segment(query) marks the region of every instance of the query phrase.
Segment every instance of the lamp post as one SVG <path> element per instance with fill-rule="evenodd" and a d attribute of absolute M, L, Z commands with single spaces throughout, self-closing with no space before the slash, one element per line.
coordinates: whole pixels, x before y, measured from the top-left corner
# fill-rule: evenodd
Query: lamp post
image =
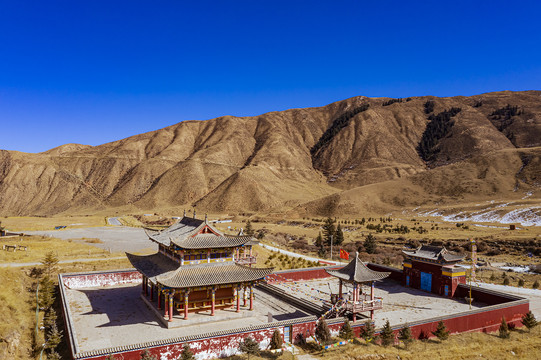
<path fill-rule="evenodd" d="M 332 260 L 333 252 L 333 235 L 330 235 L 330 260 Z"/>

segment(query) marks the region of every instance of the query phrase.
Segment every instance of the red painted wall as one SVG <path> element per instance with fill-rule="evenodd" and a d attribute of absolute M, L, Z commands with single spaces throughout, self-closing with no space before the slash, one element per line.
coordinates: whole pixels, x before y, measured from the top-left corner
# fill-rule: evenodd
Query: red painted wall
<path fill-rule="evenodd" d="M 339 269 L 342 267 L 340 266 L 337 267 L 315 268 L 310 268 L 297 270 L 279 271 L 274 274 L 277 276 L 272 276 L 270 282 L 268 283 L 272 283 L 272 278 L 277 278 L 279 281 L 285 279 L 291 281 L 310 280 L 331 277 L 324 269 Z"/>
<path fill-rule="evenodd" d="M 110 286 L 129 283 L 141 283 L 142 277 L 138 271 L 132 270 L 124 270 L 126 271 L 103 272 L 69 275 L 62 275 L 64 285 L 72 289 L 92 287 L 99 287 Z"/>

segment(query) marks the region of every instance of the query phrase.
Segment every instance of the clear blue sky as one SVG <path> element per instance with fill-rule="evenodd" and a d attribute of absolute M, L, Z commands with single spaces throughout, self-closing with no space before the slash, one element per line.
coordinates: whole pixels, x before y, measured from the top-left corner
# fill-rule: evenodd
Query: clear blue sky
<path fill-rule="evenodd" d="M 100 144 L 192 119 L 207 119 L 225 115 L 248 116 L 289 108 L 319 106 L 357 95 L 399 97 L 426 95 L 446 96 L 469 95 L 502 90 L 541 89 L 541 1 L 433 1 L 154 1 L 43 1 L 3 0 L 0 4 L 0 149 L 39 152 L 67 143 Z"/>

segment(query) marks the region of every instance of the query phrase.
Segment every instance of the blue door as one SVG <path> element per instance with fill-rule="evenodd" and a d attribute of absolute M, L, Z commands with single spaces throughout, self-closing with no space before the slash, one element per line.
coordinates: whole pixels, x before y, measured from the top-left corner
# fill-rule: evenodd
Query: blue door
<path fill-rule="evenodd" d="M 432 274 L 421 272 L 421 289 L 426 291 L 431 292 Z"/>
<path fill-rule="evenodd" d="M 406 286 L 410 286 L 410 278 L 408 274 L 406 277 Z"/>
<path fill-rule="evenodd" d="M 448 285 L 445 285 L 444 288 L 444 294 L 447 298 L 449 295 L 449 289 Z"/>
<path fill-rule="evenodd" d="M 291 337 L 291 326 L 285 326 L 284 329 L 284 341 L 287 342 L 291 342 L 290 335 Z"/>

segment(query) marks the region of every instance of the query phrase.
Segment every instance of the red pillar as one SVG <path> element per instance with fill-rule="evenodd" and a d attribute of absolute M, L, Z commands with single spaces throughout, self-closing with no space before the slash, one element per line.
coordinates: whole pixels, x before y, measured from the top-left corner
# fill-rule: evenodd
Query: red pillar
<path fill-rule="evenodd" d="M 169 295 L 167 292 L 164 297 L 164 317 L 168 317 L 169 313 L 168 300 Z"/>
<path fill-rule="evenodd" d="M 246 285 L 243 290 L 243 305 L 245 308 L 246 304 Z"/>
<path fill-rule="evenodd" d="M 173 310 L 173 303 L 174 293 L 172 293 L 169 297 L 169 302 L 168 306 L 169 308 L 169 316 L 168 321 L 171 322 L 172 322 Z"/>
<path fill-rule="evenodd" d="M 213 286 L 212 291 L 212 295 L 211 312 L 211 316 L 214 316 L 215 314 L 215 289 Z"/>
<path fill-rule="evenodd" d="M 150 301 L 153 301 L 154 299 L 154 286 L 151 282 L 150 287 Z"/>
<path fill-rule="evenodd" d="M 240 288 L 237 288 L 237 297 L 236 312 L 240 312 Z"/>
<path fill-rule="evenodd" d="M 145 284 L 144 288 L 145 296 L 149 297 L 148 296 L 148 278 L 145 279 Z"/>
<path fill-rule="evenodd" d="M 141 289 L 142 293 L 145 293 L 145 278 L 146 280 L 145 276 L 142 276 L 142 287 Z"/>
<path fill-rule="evenodd" d="M 160 288 L 158 288 L 157 303 L 157 309 L 160 310 L 161 310 L 161 293 Z"/>
<path fill-rule="evenodd" d="M 189 294 L 190 293 L 186 292 L 184 294 L 184 319 L 187 320 L 188 320 L 188 304 Z"/>
<path fill-rule="evenodd" d="M 254 309 L 253 306 L 253 287 L 251 284 L 250 289 L 250 309 L 248 310 L 252 311 Z"/>

